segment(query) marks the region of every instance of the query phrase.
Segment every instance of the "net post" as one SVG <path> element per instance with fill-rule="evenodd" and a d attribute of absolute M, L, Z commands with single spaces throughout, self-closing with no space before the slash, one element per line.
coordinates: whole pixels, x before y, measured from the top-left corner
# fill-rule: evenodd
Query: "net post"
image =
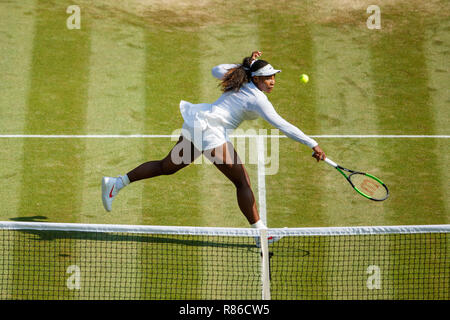
<path fill-rule="evenodd" d="M 267 229 L 263 228 L 264 229 L 259 229 L 260 231 L 261 256 L 261 269 L 262 291 L 262 300 L 271 300 L 270 291 L 270 273 L 268 243 Z"/>

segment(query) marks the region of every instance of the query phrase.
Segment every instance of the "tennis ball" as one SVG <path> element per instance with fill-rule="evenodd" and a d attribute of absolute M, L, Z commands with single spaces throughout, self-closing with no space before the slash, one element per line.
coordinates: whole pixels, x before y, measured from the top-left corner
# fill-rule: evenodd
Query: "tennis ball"
<path fill-rule="evenodd" d="M 302 74 L 300 77 L 301 82 L 306 83 L 309 81 L 309 76 L 306 74 Z"/>

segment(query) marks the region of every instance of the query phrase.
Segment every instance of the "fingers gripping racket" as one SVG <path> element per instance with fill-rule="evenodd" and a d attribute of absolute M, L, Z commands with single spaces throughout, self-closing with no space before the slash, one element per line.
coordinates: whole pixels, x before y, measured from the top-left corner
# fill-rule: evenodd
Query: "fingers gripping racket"
<path fill-rule="evenodd" d="M 356 191 L 361 195 L 371 200 L 378 201 L 382 201 L 387 199 L 389 195 L 389 191 L 386 185 L 378 178 L 370 174 L 351 170 L 343 167 L 337 164 L 330 159 L 326 158 L 324 161 L 328 164 L 333 167 L 343 175 L 354 189 Z M 348 176 L 345 172 L 349 172 Z"/>

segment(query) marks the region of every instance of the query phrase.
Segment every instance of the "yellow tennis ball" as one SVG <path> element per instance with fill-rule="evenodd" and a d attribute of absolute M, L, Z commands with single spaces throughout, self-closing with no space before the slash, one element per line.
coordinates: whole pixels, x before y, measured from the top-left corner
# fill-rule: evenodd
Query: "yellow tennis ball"
<path fill-rule="evenodd" d="M 306 83 L 309 81 L 309 76 L 306 74 L 302 74 L 300 77 L 301 82 Z"/>

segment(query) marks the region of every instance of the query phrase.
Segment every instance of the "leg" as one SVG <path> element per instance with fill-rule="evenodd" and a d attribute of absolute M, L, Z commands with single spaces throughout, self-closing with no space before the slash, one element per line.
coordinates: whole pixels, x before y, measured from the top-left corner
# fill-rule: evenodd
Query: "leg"
<path fill-rule="evenodd" d="M 240 209 L 247 219 L 250 224 L 254 224 L 260 220 L 259 214 L 257 208 L 255 198 L 250 184 L 250 180 L 247 172 L 240 160 L 234 148 L 231 143 L 225 143 L 225 144 L 211 151 L 205 152 L 205 154 L 209 159 L 226 177 L 232 181 L 236 188 L 237 198 L 238 204 Z"/>
<path fill-rule="evenodd" d="M 191 142 L 181 136 L 178 142 L 167 156 L 163 159 L 158 161 L 152 161 L 144 163 L 131 171 L 125 176 L 115 178 L 111 177 L 102 177 L 102 200 L 104 207 L 108 212 L 112 210 L 112 202 L 122 188 L 129 183 L 162 175 L 168 175 L 173 174 L 193 162 L 195 158 L 201 155 L 201 152 L 197 150 Z"/>
<path fill-rule="evenodd" d="M 127 175 L 130 181 L 131 182 L 156 177 L 162 175 L 169 175 L 173 174 L 192 163 L 201 153 L 190 141 L 181 136 L 178 142 L 164 159 L 156 161 L 150 161 L 142 164 L 131 171 Z"/>

